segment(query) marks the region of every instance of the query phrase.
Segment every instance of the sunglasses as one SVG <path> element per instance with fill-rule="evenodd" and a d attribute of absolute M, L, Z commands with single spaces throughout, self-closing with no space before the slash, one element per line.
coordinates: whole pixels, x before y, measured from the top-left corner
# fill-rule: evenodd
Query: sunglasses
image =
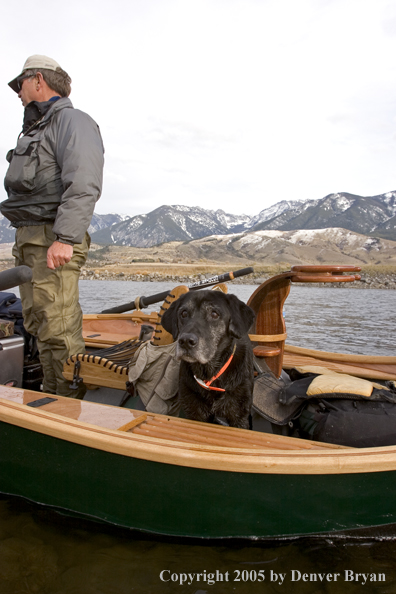
<path fill-rule="evenodd" d="M 26 74 L 28 75 L 22 75 L 16 79 L 16 81 L 18 88 L 19 92 L 21 90 L 23 81 L 26 79 L 31 78 L 32 78 L 36 75 L 32 75 Z"/>

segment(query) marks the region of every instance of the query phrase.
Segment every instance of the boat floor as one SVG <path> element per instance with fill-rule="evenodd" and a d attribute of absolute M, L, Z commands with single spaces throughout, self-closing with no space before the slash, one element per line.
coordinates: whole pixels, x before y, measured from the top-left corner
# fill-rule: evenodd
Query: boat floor
<path fill-rule="evenodd" d="M 123 396 L 123 391 L 110 389 L 90 390 L 84 400 L 54 396 L 55 400 L 37 407 L 25 406 L 23 411 L 36 415 L 42 412 L 61 419 L 71 419 L 111 431 L 119 431 L 152 438 L 162 441 L 179 443 L 185 447 L 189 445 L 232 449 L 235 455 L 248 449 L 259 453 L 264 450 L 301 451 L 317 450 L 328 451 L 345 447 L 284 436 L 192 421 L 181 418 L 149 413 L 117 406 Z M 26 405 L 42 399 L 49 395 L 19 388 L 0 387 L 0 408 L 15 405 L 20 409 L 21 404 Z M 110 398 L 113 404 L 105 404 Z M 4 419 L 0 412 L 0 420 Z"/>
<path fill-rule="evenodd" d="M 100 348 L 107 348 L 129 339 L 138 338 L 142 324 L 150 325 L 154 328 L 159 316 L 155 313 L 147 314 L 139 313 L 133 314 L 85 314 L 83 317 L 83 337 L 87 347 Z"/>

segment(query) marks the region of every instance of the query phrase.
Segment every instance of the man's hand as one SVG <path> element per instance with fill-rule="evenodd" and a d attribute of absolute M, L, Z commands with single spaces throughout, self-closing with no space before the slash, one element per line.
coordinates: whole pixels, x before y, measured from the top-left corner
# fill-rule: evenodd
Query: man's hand
<path fill-rule="evenodd" d="M 47 254 L 47 267 L 53 270 L 67 263 L 71 260 L 73 253 L 73 246 L 71 245 L 62 243 L 56 240 L 48 249 Z"/>

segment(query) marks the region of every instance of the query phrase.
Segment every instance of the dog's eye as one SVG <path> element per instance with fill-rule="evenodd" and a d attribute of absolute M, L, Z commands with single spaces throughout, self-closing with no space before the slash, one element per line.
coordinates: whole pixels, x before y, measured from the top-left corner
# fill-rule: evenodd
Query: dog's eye
<path fill-rule="evenodd" d="M 187 310 L 182 310 L 180 314 L 180 315 L 182 318 L 186 318 L 188 315 L 188 314 Z"/>
<path fill-rule="evenodd" d="M 212 309 L 210 316 L 211 314 L 211 318 L 214 319 L 218 319 L 219 317 L 219 313 L 213 310 Z"/>

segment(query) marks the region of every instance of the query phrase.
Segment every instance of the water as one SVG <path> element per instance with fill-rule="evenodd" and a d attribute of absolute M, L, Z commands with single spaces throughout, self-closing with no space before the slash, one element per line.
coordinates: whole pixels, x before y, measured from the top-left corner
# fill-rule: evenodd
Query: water
<path fill-rule="evenodd" d="M 288 542 L 268 543 L 230 542 L 202 543 L 142 537 L 138 534 L 62 517 L 19 500 L 0 498 L 0 594 L 7 594 L 168 594 L 179 592 L 183 594 L 254 594 L 259 593 L 290 594 L 357 594 L 363 592 L 371 594 L 394 594 L 396 590 L 396 576 L 395 539 L 391 536 L 378 540 L 325 539 L 303 538 Z M 200 581 L 180 584 L 186 574 L 201 574 Z M 375 577 L 377 581 L 363 584 L 360 576 L 356 582 L 356 576 L 363 573 Z M 319 574 L 330 574 L 331 581 L 320 582 Z M 345 571 L 351 572 L 346 576 L 353 579 L 345 581 Z M 284 574 L 284 581 L 280 584 L 280 574 Z M 302 581 L 305 573 L 308 581 Z"/>
<path fill-rule="evenodd" d="M 393 333 L 396 326 L 396 296 L 394 291 L 370 289 L 322 288 L 297 285 L 292 285 L 290 293 L 285 303 L 284 312 L 289 343 L 297 346 L 328 351 L 337 351 L 354 354 L 377 355 L 396 355 Z M 171 288 L 169 284 L 143 282 L 139 283 L 124 281 L 80 281 L 80 300 L 84 313 L 96 313 L 108 308 L 134 301 L 137 296 L 148 296 L 163 292 Z M 246 302 L 257 287 L 256 285 L 241 285 L 229 283 L 229 292 L 233 293 Z M 145 312 L 158 310 L 158 305 L 151 305 Z"/>
<path fill-rule="evenodd" d="M 396 593 L 396 532 L 381 533 L 381 539 L 372 537 L 319 539 L 305 538 L 282 542 L 194 542 L 143 536 L 137 533 L 65 518 L 50 511 L 14 498 L 3 496 L 0 500 L 0 594 L 165 594 L 178 592 L 182 594 L 275 593 L 321 594 Z M 392 291 L 320 288 L 293 286 L 284 308 L 289 343 L 307 347 L 365 354 L 394 355 L 395 295 Z M 85 313 L 98 312 L 105 308 L 134 300 L 137 295 L 150 295 L 170 288 L 164 283 L 131 283 L 123 281 L 82 281 L 80 285 L 81 303 Z M 229 290 L 245 301 L 256 287 L 247 285 L 231 285 Z M 180 584 L 187 573 L 201 574 L 200 581 Z M 366 574 L 377 580 L 362 584 L 365 578 L 356 574 Z M 320 574 L 330 574 L 327 578 L 320 582 Z"/>

